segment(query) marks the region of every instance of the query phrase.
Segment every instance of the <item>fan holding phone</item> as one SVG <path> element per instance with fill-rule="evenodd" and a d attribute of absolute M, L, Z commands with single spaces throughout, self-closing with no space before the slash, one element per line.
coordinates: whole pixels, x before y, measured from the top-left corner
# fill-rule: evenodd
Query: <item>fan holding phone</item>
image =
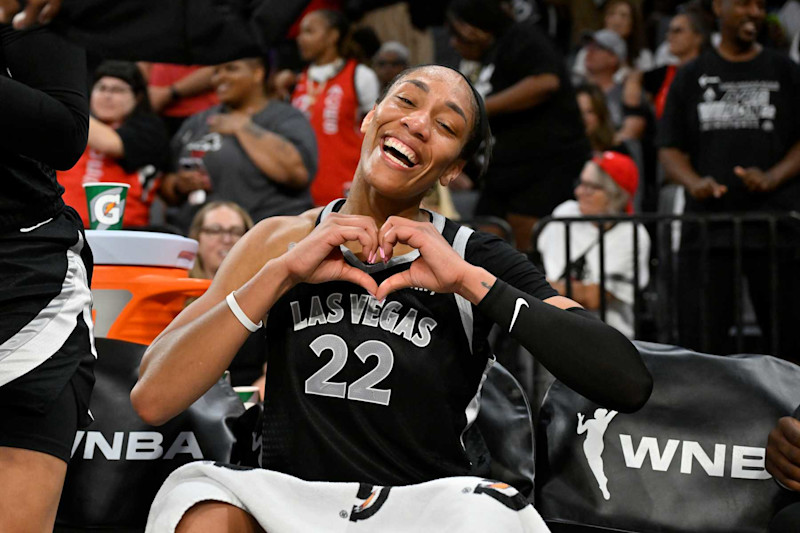
<path fill-rule="evenodd" d="M 186 230 L 195 212 L 207 201 L 233 201 L 245 208 L 255 221 L 276 215 L 295 215 L 311 207 L 309 184 L 316 173 L 317 153 L 313 130 L 302 113 L 274 98 L 268 78 L 269 66 L 260 58 L 247 58 L 215 66 L 212 82 L 221 103 L 186 120 L 171 142 L 171 171 L 165 178 L 160 192 L 167 204 L 179 207 L 170 222 Z"/>

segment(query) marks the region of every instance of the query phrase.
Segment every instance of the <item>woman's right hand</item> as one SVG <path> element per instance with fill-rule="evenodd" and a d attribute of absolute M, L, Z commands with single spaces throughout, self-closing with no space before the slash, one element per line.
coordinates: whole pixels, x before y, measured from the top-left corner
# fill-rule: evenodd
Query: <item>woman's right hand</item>
<path fill-rule="evenodd" d="M 282 264 L 292 285 L 303 282 L 312 284 L 338 280 L 348 281 L 364 287 L 370 294 L 375 295 L 377 291 L 377 285 L 373 278 L 361 270 L 346 263 L 339 246 L 347 242 L 358 241 L 361 245 L 363 254 L 371 261 L 375 261 L 379 246 L 377 226 L 371 217 L 331 213 L 310 233 L 300 241 L 291 246 L 290 250 L 275 260 Z"/>

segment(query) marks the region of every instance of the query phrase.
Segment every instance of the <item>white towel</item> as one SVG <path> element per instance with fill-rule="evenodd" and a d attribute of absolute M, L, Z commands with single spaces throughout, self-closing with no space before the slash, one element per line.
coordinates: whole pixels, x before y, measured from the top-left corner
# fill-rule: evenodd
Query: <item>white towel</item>
<path fill-rule="evenodd" d="M 229 503 L 253 515 L 262 527 L 270 533 L 317 532 L 355 533 L 376 531 L 389 533 L 456 532 L 462 533 L 494 531 L 529 533 L 544 533 L 550 531 L 535 509 L 513 488 L 505 484 L 475 477 L 452 477 L 409 486 L 385 487 L 354 483 L 309 482 L 285 474 L 263 469 L 254 469 L 203 461 L 188 464 L 174 471 L 163 484 L 152 504 L 145 533 L 172 533 L 185 512 L 198 502 L 212 500 Z"/>

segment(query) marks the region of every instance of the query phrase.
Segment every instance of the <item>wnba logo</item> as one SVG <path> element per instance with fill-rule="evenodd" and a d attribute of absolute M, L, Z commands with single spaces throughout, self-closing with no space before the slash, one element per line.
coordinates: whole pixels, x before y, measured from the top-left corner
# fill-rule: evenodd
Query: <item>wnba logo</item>
<path fill-rule="evenodd" d="M 595 419 L 585 420 L 583 413 L 577 413 L 578 420 L 577 433 L 579 435 L 586 433 L 586 438 L 583 444 L 583 450 L 588 464 L 596 480 L 605 500 L 609 500 L 611 496 L 607 488 L 608 480 L 605 474 L 602 456 L 605 447 L 604 440 L 604 435 L 611 421 L 618 414 L 617 411 L 609 411 L 603 408 L 597 408 L 594 413 Z"/>

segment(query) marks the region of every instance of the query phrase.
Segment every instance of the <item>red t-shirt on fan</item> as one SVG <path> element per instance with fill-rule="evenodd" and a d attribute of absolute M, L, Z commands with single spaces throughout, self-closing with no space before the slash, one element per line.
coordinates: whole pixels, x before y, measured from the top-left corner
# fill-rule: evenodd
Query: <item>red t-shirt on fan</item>
<path fill-rule="evenodd" d="M 345 196 L 358 164 L 363 136 L 360 131 L 359 105 L 355 87 L 355 70 L 358 63 L 354 60 L 348 60 L 340 71 L 325 83 L 310 82 L 306 71 L 301 74 L 292 96 L 292 105 L 306 114 L 316 135 L 318 150 L 318 172 L 310 188 L 313 201 L 318 206 L 326 205 L 334 200 Z"/>
<path fill-rule="evenodd" d="M 109 182 L 125 183 L 130 186 L 127 193 L 123 218 L 123 227 L 147 226 L 149 222 L 149 211 L 156 186 L 145 194 L 138 172 L 126 173 L 114 158 L 109 157 L 104 154 L 87 147 L 78 162 L 70 170 L 57 172 L 58 181 L 64 187 L 65 191 L 62 197 L 65 203 L 75 209 L 80 215 L 85 227 L 89 228 L 89 221 L 87 203 L 82 183 Z"/>

